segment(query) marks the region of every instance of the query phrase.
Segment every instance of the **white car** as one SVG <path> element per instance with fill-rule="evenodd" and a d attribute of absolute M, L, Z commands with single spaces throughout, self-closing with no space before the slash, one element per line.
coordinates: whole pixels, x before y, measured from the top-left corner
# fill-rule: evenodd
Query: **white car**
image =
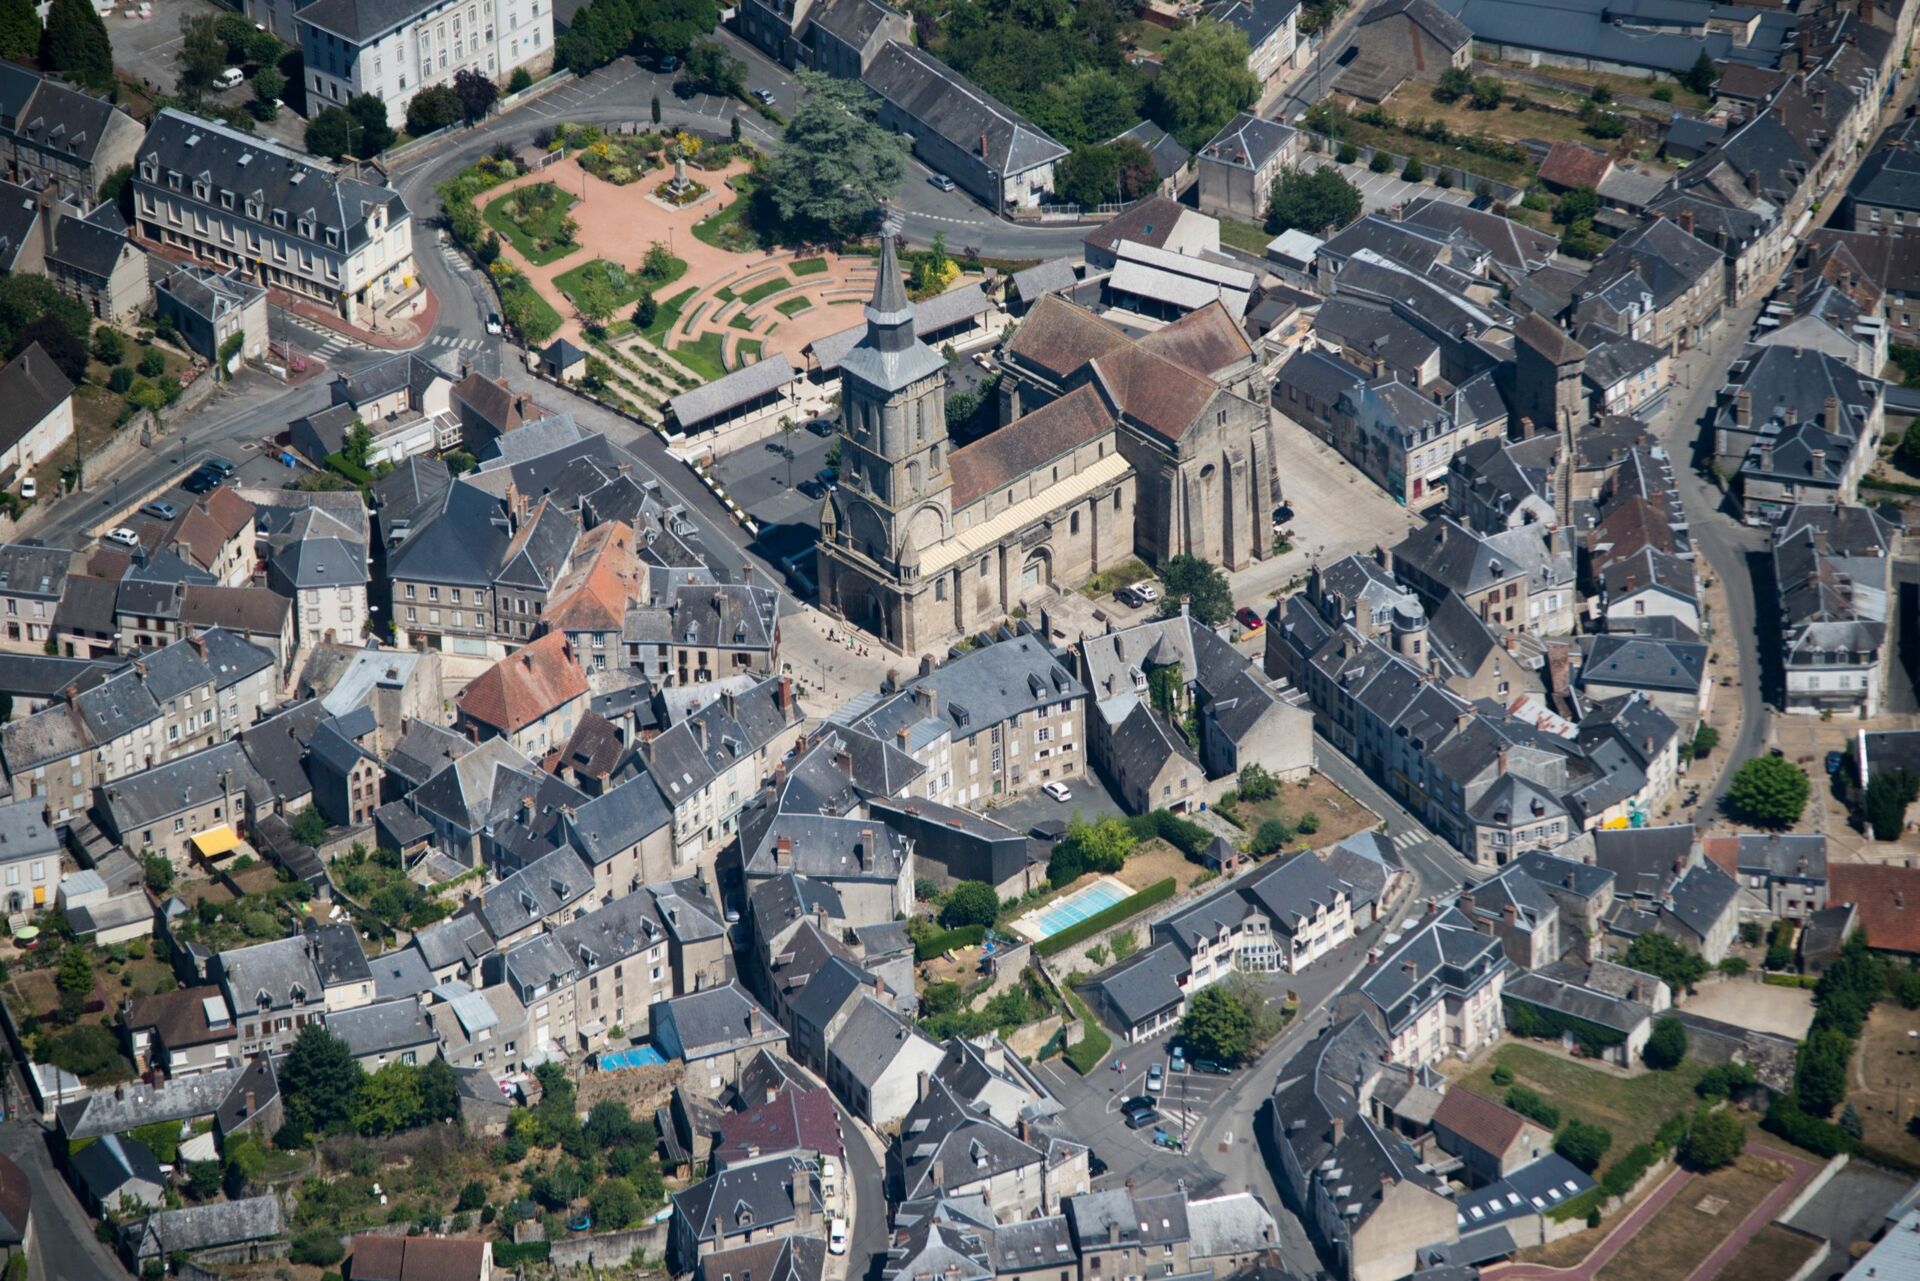
<path fill-rule="evenodd" d="M 108 531 L 104 536 L 107 541 L 130 547 L 135 547 L 139 545 L 138 535 L 131 529 L 126 527 L 117 527 Z"/>
<path fill-rule="evenodd" d="M 35 477 L 29 475 L 21 483 L 19 491 L 20 497 L 25 500 L 34 500 L 37 496 L 37 481 Z"/>
<path fill-rule="evenodd" d="M 1156 586 L 1150 581 L 1145 580 L 1131 585 L 1131 590 L 1144 602 L 1151 603 L 1159 599 L 1160 594 Z"/>
<path fill-rule="evenodd" d="M 1070 790 L 1065 784 L 1058 781 L 1050 781 L 1042 785 L 1042 790 L 1049 796 L 1058 802 L 1067 802 L 1073 797 Z"/>
<path fill-rule="evenodd" d="M 241 84 L 244 78 L 243 72 L 238 67 L 228 67 L 213 78 L 212 84 L 215 90 L 223 92 L 234 88 Z"/>
<path fill-rule="evenodd" d="M 843 1255 L 847 1253 L 848 1247 L 848 1235 L 846 1219 L 836 1218 L 831 1221 L 829 1240 L 829 1250 L 836 1255 Z"/>

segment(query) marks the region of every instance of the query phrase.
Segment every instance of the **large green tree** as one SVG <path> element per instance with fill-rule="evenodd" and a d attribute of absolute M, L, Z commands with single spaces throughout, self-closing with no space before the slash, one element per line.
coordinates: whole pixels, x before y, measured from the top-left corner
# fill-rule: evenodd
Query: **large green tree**
<path fill-rule="evenodd" d="M 1920 776 L 1905 768 L 1896 767 L 1875 770 L 1865 792 L 1864 806 L 1866 818 L 1875 839 L 1885 841 L 1897 840 L 1904 829 L 1907 808 L 1920 794 Z M 1902 440 L 1903 449 L 1907 438 L 1920 440 L 1920 430 L 1913 430 Z"/>
<path fill-rule="evenodd" d="M 463 113 L 461 99 L 454 89 L 446 85 L 434 85 L 422 89 L 408 102 L 406 117 L 408 132 L 416 136 L 432 133 L 460 121 Z"/>
<path fill-rule="evenodd" d="M 354 124 L 352 141 L 354 154 L 363 159 L 372 159 L 392 145 L 396 135 L 388 122 L 387 107 L 383 99 L 370 94 L 360 94 L 349 100 L 346 109 Z"/>
<path fill-rule="evenodd" d="M 1122 70 L 1088 66 L 1058 78 L 1035 95 L 1030 111 L 1033 121 L 1064 144 L 1074 147 L 1105 142 L 1130 129 L 1138 120 L 1141 94 L 1138 82 Z"/>
<path fill-rule="evenodd" d="M 1000 902 L 994 887 L 985 881 L 961 881 L 947 895 L 941 907 L 940 924 L 949 929 L 972 925 L 992 925 L 998 914 Z"/>
<path fill-rule="evenodd" d="M 89 0 L 52 0 L 41 42 L 40 61 L 45 69 L 58 72 L 79 83 L 92 87 L 105 87 L 111 83 L 113 74 L 112 50 L 104 23 Z"/>
<path fill-rule="evenodd" d="M 1669 1015 L 1656 1020 L 1643 1052 L 1647 1064 L 1655 1069 L 1668 1070 L 1676 1067 L 1684 1060 L 1687 1049 L 1687 1038 L 1685 1026 L 1677 1017 Z"/>
<path fill-rule="evenodd" d="M 1611 1145 L 1612 1135 L 1605 1127 L 1571 1118 L 1555 1138 L 1554 1149 L 1556 1153 L 1589 1174 L 1595 1170 Z"/>
<path fill-rule="evenodd" d="M 286 1120 L 276 1142 L 299 1144 L 311 1136 L 338 1133 L 354 1118 L 356 1098 L 366 1075 L 343 1040 L 318 1023 L 309 1023 L 298 1032 L 279 1073 Z"/>
<path fill-rule="evenodd" d="M 1682 1165 L 1697 1172 L 1707 1172 L 1732 1164 L 1744 1150 L 1747 1133 L 1746 1127 L 1728 1110 L 1720 1108 L 1702 1108 L 1694 1118 L 1679 1146 L 1677 1154 Z"/>
<path fill-rule="evenodd" d="M 1673 990 L 1676 997 L 1686 988 L 1704 977 L 1708 968 L 1703 957 L 1664 934 L 1649 932 L 1636 937 L 1622 958 L 1627 966 L 1655 976 L 1666 982 Z"/>
<path fill-rule="evenodd" d="M 1063 200 L 1091 209 L 1103 203 L 1118 202 L 1121 198 L 1119 183 L 1120 159 L 1115 149 L 1105 144 L 1077 145 L 1069 155 L 1056 163 L 1054 174 L 1054 192 Z"/>
<path fill-rule="evenodd" d="M 1193 1057 L 1213 1060 L 1223 1063 L 1236 1063 L 1246 1056 L 1253 1044 L 1253 1015 L 1245 1003 L 1223 985 L 1217 984 L 1203 989 L 1188 1001 L 1188 1011 L 1182 1019 L 1181 1032 Z"/>
<path fill-rule="evenodd" d="M 1165 48 L 1162 70 L 1154 82 L 1154 94 L 1160 106 L 1162 124 L 1191 150 L 1197 150 L 1236 114 L 1251 105 L 1259 94 L 1259 83 L 1247 66 L 1250 49 L 1246 35 L 1235 26 L 1222 22 L 1202 22 L 1175 33 Z"/>
<path fill-rule="evenodd" d="M 454 1119 L 458 1114 L 457 1082 L 452 1067 L 444 1057 L 437 1056 L 421 1067 L 419 1078 L 420 1100 L 420 1123 Z"/>
<path fill-rule="evenodd" d="M 685 61 L 686 76 L 691 83 L 707 92 L 726 97 L 737 96 L 745 92 L 747 67 L 744 61 L 731 55 L 718 41 L 699 40 L 688 49 Z"/>
<path fill-rule="evenodd" d="M 1288 165 L 1275 177 L 1270 190 L 1265 230 L 1274 234 L 1295 228 L 1317 236 L 1341 228 L 1360 216 L 1363 202 L 1359 190 L 1338 168 L 1329 165 L 1313 169 Z"/>
<path fill-rule="evenodd" d="M 1233 609 L 1231 589 L 1223 573 L 1209 561 L 1181 553 L 1168 559 L 1161 573 L 1164 586 L 1160 609 L 1161 617 L 1173 617 L 1181 612 L 1183 596 L 1192 616 L 1207 626 L 1216 626 L 1226 621 Z"/>
<path fill-rule="evenodd" d="M 381 1137 L 415 1126 L 421 1119 L 420 1069 L 413 1065 L 395 1061 L 385 1065 L 364 1080 L 355 1098 L 352 1113 L 353 1126 L 360 1134 Z"/>
<path fill-rule="evenodd" d="M 351 153 L 354 118 L 339 106 L 328 106 L 307 121 L 304 133 L 305 148 L 311 153 L 331 160 L 341 160 Z"/>
<path fill-rule="evenodd" d="M 470 123 L 482 119 L 499 97 L 499 87 L 492 78 L 476 69 L 468 68 L 457 72 L 453 84 L 453 90 L 461 107 L 464 118 Z"/>
<path fill-rule="evenodd" d="M 36 7 L 31 0 L 0 0 L 0 57 L 17 61 L 27 61 L 33 59 L 39 51 L 42 29 Z"/>
<path fill-rule="evenodd" d="M 804 71 L 796 74 L 804 96 L 785 132 L 785 144 L 765 168 L 767 197 L 783 222 L 804 232 L 848 235 L 868 225 L 881 200 L 896 191 L 905 174 L 906 149 L 902 138 L 877 124 L 875 99 L 857 82 Z"/>
<path fill-rule="evenodd" d="M 1786 828 L 1798 821 L 1811 794 L 1811 785 L 1804 771 L 1786 758 L 1769 754 L 1753 758 L 1741 765 L 1729 786 L 1728 800 L 1738 817 L 1757 826 L 1776 829 Z"/>
<path fill-rule="evenodd" d="M 211 13 L 195 13 L 183 16 L 180 22 L 181 36 L 176 58 L 180 71 L 179 81 L 182 92 L 190 97 L 197 97 L 209 89 L 228 64 L 228 47 L 218 30 L 219 19 Z"/>
<path fill-rule="evenodd" d="M 1796 1060 L 1795 1093 L 1801 1109 L 1814 1116 L 1826 1117 L 1843 1101 L 1846 1092 L 1848 1067 L 1853 1047 L 1851 1039 L 1838 1030 L 1817 1028 L 1811 1031 L 1800 1047 Z"/>
<path fill-rule="evenodd" d="M 1048 866 L 1049 881 L 1056 887 L 1064 886 L 1087 872 L 1114 873 L 1119 872 L 1138 840 L 1125 820 L 1109 816 L 1088 823 L 1077 811 L 1070 821 L 1067 832 L 1055 842 Z"/>
<path fill-rule="evenodd" d="M 80 944 L 70 944 L 61 951 L 56 969 L 55 982 L 63 1015 L 70 1020 L 77 1018 L 83 1011 L 93 987 L 94 977 L 90 951 Z"/>
<path fill-rule="evenodd" d="M 639 50 L 685 58 L 698 38 L 712 32 L 719 21 L 718 6 L 711 0 L 648 0 L 635 6 L 633 44 Z"/>

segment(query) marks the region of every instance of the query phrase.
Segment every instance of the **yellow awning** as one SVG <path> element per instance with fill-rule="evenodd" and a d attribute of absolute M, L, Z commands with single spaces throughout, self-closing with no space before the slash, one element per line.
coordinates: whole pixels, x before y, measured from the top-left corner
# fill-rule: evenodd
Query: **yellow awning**
<path fill-rule="evenodd" d="M 224 824 L 194 835 L 190 840 L 202 857 L 211 859 L 229 853 L 240 844 L 239 838 L 230 825 Z"/>
<path fill-rule="evenodd" d="M 1620 830 L 1627 829 L 1630 825 L 1630 818 L 1623 815 L 1607 821 L 1603 826 L 1603 830 Z"/>

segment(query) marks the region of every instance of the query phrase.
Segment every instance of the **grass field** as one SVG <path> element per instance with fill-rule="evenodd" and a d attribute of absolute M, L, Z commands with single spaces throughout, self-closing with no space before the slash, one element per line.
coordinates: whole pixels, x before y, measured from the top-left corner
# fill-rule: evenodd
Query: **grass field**
<path fill-rule="evenodd" d="M 555 287 L 569 296 L 575 296 L 585 279 L 594 271 L 615 271 L 623 282 L 613 287 L 616 308 L 626 309 L 636 302 L 644 291 L 661 289 L 679 279 L 687 269 L 686 261 L 675 257 L 665 278 L 655 278 L 638 271 L 629 271 L 606 259 L 595 259 L 570 269 L 554 278 Z"/>
<path fill-rule="evenodd" d="M 795 260 L 788 265 L 791 272 L 797 276 L 805 276 L 825 273 L 828 269 L 828 264 L 824 258 L 817 257 Z"/>
<path fill-rule="evenodd" d="M 744 366 L 749 363 L 756 363 L 760 357 L 762 350 L 762 343 L 758 340 L 748 339 L 737 342 L 736 347 L 736 360 L 739 365 Z"/>
<path fill-rule="evenodd" d="M 1755 1234 L 1742 1249 L 1716 1276 L 1722 1281 L 1788 1281 L 1819 1247 L 1819 1243 L 1774 1224 L 1768 1224 Z"/>
<path fill-rule="evenodd" d="M 1241 802 L 1233 812 L 1244 821 L 1249 832 L 1256 830 L 1262 820 L 1273 817 L 1281 818 L 1290 825 L 1296 825 L 1302 815 L 1311 811 L 1319 822 L 1315 833 L 1299 835 L 1287 848 L 1322 848 L 1338 842 L 1355 833 L 1375 826 L 1380 818 L 1323 775 L 1315 772 L 1305 785 L 1283 784 L 1274 796 L 1258 803 Z"/>
<path fill-rule="evenodd" d="M 725 208 L 695 224 L 692 233 L 704 243 L 731 252 L 749 252 L 757 242 L 757 237 L 751 226 L 748 214 L 757 180 L 743 174 L 731 181 L 738 195 L 736 199 Z"/>
<path fill-rule="evenodd" d="M 1409 82 L 1388 99 L 1384 106 L 1402 118 L 1441 119 L 1455 134 L 1468 135 L 1483 132 L 1491 137 L 1512 142 L 1531 137 L 1551 141 L 1574 141 L 1602 149 L 1610 144 L 1591 138 L 1580 119 L 1545 110 L 1514 111 L 1513 98 L 1521 92 L 1534 101 L 1547 101 L 1578 110 L 1578 100 L 1551 90 L 1508 83 L 1508 98 L 1492 111 L 1475 110 L 1464 97 L 1451 104 L 1442 104 L 1432 99 L 1430 84 Z M 1477 173 L 1484 171 L 1481 157 L 1470 155 L 1452 162 Z"/>
<path fill-rule="evenodd" d="M 1864 1029 L 1855 1058 L 1855 1069 L 1847 1097 L 1861 1117 L 1865 1144 L 1920 1165 L 1920 1139 L 1908 1131 L 1907 1124 L 1920 1098 L 1920 1039 L 1909 1034 L 1920 1030 L 1920 1011 L 1905 1010 L 1890 1000 L 1877 1004 Z"/>
<path fill-rule="evenodd" d="M 488 225 L 508 240 L 529 263 L 542 266 L 554 262 L 579 248 L 575 242 L 557 240 L 561 224 L 576 198 L 551 183 L 538 183 L 499 196 L 487 205 L 484 218 Z"/>
<path fill-rule="evenodd" d="M 1341 140 L 1386 151 L 1398 157 L 1416 156 L 1424 163 L 1457 167 L 1475 176 L 1523 185 L 1535 175 L 1536 167 L 1529 161 L 1503 161 L 1465 151 L 1448 143 L 1439 143 L 1394 129 L 1371 124 L 1349 116 L 1339 118 Z M 1441 109 L 1429 100 L 1419 109 L 1394 114 L 1433 115 Z"/>
<path fill-rule="evenodd" d="M 776 304 L 776 309 L 785 316 L 792 317 L 811 309 L 813 305 L 810 299 L 803 297 L 796 297 L 788 299 Z"/>
<path fill-rule="evenodd" d="M 719 334 L 706 333 L 689 343 L 684 343 L 671 349 L 670 354 L 679 360 L 697 375 L 707 381 L 719 379 L 728 372 L 723 359 L 723 339 Z"/>
<path fill-rule="evenodd" d="M 792 282 L 781 276 L 775 276 L 753 286 L 739 295 L 742 302 L 749 306 L 774 294 L 793 287 Z"/>
<path fill-rule="evenodd" d="M 1597 1275 L 1596 1281 L 1683 1281 L 1719 1246 L 1789 1173 L 1781 1165 L 1749 1155 L 1728 1167 L 1693 1180 L 1634 1235 L 1632 1239 Z"/>
<path fill-rule="evenodd" d="M 1496 1101 L 1504 1100 L 1507 1087 L 1494 1086 L 1491 1079 L 1495 1065 L 1504 1064 L 1514 1073 L 1515 1083 L 1533 1087 L 1559 1108 L 1563 1117 L 1574 1117 L 1606 1127 L 1614 1135 L 1606 1164 L 1639 1143 L 1649 1141 L 1667 1118 L 1698 1103 L 1693 1088 L 1706 1068 L 1691 1058 L 1670 1072 L 1648 1072 L 1627 1078 L 1522 1044 L 1503 1044 L 1495 1053 L 1480 1060 L 1457 1083 Z"/>
<path fill-rule="evenodd" d="M 729 327 L 744 331 L 750 331 L 756 322 L 756 318 L 750 313 L 743 311 L 730 318 Z"/>
<path fill-rule="evenodd" d="M 1264 256 L 1266 247 L 1274 237 L 1258 225 L 1223 216 L 1219 219 L 1221 239 L 1224 243 L 1254 254 Z"/>
<path fill-rule="evenodd" d="M 658 346 L 665 334 L 670 331 L 680 318 L 685 304 L 698 290 L 690 288 L 668 300 L 660 300 L 654 323 L 643 331 L 643 337 Z"/>

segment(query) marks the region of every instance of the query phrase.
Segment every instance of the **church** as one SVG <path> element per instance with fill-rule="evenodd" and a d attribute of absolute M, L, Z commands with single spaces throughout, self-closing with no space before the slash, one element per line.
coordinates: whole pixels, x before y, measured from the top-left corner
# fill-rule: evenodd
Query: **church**
<path fill-rule="evenodd" d="M 1074 591 L 1090 576 L 1136 557 L 1156 566 L 1185 553 L 1235 571 L 1268 554 L 1271 511 L 1279 492 L 1267 391 L 1254 347 L 1230 313 L 1216 302 L 1138 339 L 1087 310 L 1051 294 L 1036 305 L 1001 352 L 998 429 L 957 450 L 946 432 L 945 361 L 917 338 L 891 232 L 885 235 L 865 335 L 842 363 L 839 483 L 822 504 L 817 561 L 821 608 L 905 654 L 939 651 L 1055 590 Z"/>

